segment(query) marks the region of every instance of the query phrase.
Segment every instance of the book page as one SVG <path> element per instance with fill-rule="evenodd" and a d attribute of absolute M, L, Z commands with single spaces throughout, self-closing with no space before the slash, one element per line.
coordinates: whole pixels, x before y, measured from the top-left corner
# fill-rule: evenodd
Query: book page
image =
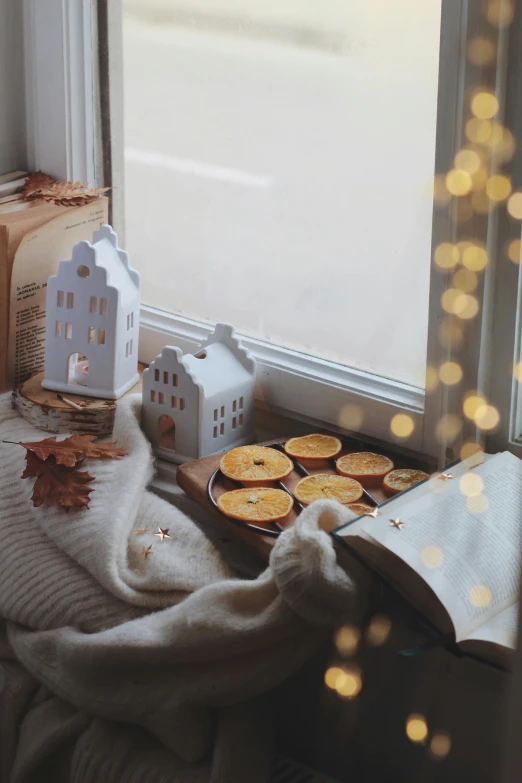
<path fill-rule="evenodd" d="M 511 649 L 515 649 L 517 642 L 518 620 L 518 603 L 514 603 L 505 609 L 486 623 L 481 625 L 463 638 L 457 637 L 457 642 L 466 641 L 473 641 L 490 642 Z"/>
<path fill-rule="evenodd" d="M 7 367 L 7 382 L 13 388 L 44 367 L 45 340 L 46 289 L 48 277 L 56 273 L 60 261 L 70 258 L 73 246 L 83 239 L 92 240 L 94 232 L 107 221 L 108 203 L 106 197 L 95 202 L 79 207 L 73 208 L 26 234 L 16 251 L 12 268 L 9 319 Z"/>
<path fill-rule="evenodd" d="M 450 615 L 457 635 L 462 638 L 518 600 L 522 519 L 522 461 L 506 452 L 488 460 L 469 472 L 463 463 L 451 469 L 455 478 L 445 481 L 436 478 L 419 489 L 419 493 L 400 498 L 382 508 L 382 516 L 370 520 L 366 519 L 362 529 L 364 537 L 391 551 L 413 568 L 433 590 Z M 480 507 L 479 502 L 463 494 L 461 482 L 463 473 L 480 475 L 484 484 L 481 496 L 485 496 L 487 507 L 481 512 L 469 510 Z M 399 517 L 405 523 L 401 530 L 391 527 L 390 520 Z M 349 526 L 345 535 L 351 535 Z"/>

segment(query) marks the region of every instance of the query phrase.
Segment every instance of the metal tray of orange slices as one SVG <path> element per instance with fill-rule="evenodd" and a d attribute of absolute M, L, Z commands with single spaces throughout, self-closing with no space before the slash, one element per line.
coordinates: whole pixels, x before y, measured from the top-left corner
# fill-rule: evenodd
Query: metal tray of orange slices
<path fill-rule="evenodd" d="M 198 462 L 214 460 L 214 468 L 210 473 L 206 486 L 206 500 L 216 514 L 227 522 L 266 539 L 276 539 L 284 529 L 292 525 L 303 508 L 315 499 L 324 498 L 336 499 L 351 507 L 358 515 L 367 512 L 401 491 L 401 479 L 413 472 L 423 472 L 416 480 L 426 477 L 427 465 L 414 459 L 405 459 L 380 449 L 375 449 L 354 438 L 334 436 L 324 433 L 312 433 L 311 435 L 275 441 L 258 446 L 245 447 Z M 373 460 L 373 467 L 367 467 L 360 453 L 378 455 L 379 460 Z M 266 515 L 272 519 L 263 519 L 263 507 L 269 502 L 279 507 Z M 315 438 L 320 445 L 315 448 L 311 442 Z M 390 472 L 401 471 L 401 476 Z M 384 485 L 387 480 L 390 485 L 387 489 Z M 399 480 L 394 486 L 393 477 Z"/>

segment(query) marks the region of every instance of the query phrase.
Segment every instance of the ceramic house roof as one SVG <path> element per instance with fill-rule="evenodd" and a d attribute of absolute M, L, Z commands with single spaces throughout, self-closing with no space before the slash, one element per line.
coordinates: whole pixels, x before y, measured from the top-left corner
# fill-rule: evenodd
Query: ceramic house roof
<path fill-rule="evenodd" d="M 123 306 L 132 303 L 136 296 L 140 283 L 140 274 L 130 266 L 127 253 L 119 248 L 117 244 L 117 236 L 110 226 L 104 225 L 95 232 L 92 244 L 87 241 L 80 242 L 73 250 L 73 261 L 81 260 L 81 256 L 85 251 L 89 251 L 96 267 L 104 270 L 106 274 L 106 284 L 120 291 L 121 297 L 120 301 Z"/>

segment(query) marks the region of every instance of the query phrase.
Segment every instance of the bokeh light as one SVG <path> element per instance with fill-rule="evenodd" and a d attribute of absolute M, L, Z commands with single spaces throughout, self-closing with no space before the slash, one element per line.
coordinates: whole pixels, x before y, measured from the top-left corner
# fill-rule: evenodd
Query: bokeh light
<path fill-rule="evenodd" d="M 468 141 L 479 144 L 484 144 L 488 143 L 492 136 L 493 124 L 490 120 L 483 120 L 473 117 L 467 121 L 465 128 L 465 134 Z"/>
<path fill-rule="evenodd" d="M 359 669 L 345 669 L 343 672 L 343 677 L 338 679 L 335 689 L 340 697 L 351 699 L 358 695 L 362 688 L 362 681 Z"/>
<path fill-rule="evenodd" d="M 426 391 L 433 391 L 438 386 L 439 382 L 439 375 L 437 369 L 431 365 L 427 365 L 426 369 L 425 382 L 425 387 Z"/>
<path fill-rule="evenodd" d="M 390 619 L 384 615 L 378 614 L 373 617 L 366 631 L 365 637 L 369 645 L 374 646 L 380 646 L 384 644 L 388 638 L 390 633 L 392 624 Z"/>
<path fill-rule="evenodd" d="M 467 497 L 466 502 L 466 506 L 468 510 L 472 513 L 484 513 L 487 509 L 489 507 L 489 503 L 486 496 L 483 494 L 476 495 L 478 496 Z"/>
<path fill-rule="evenodd" d="M 507 253 L 508 257 L 512 262 L 516 264 L 520 264 L 521 250 L 521 239 L 513 239 L 509 244 L 507 249 Z"/>
<path fill-rule="evenodd" d="M 486 11 L 486 16 L 490 24 L 498 28 L 502 28 L 507 26 L 512 22 L 514 14 L 514 9 L 510 0 L 489 0 Z"/>
<path fill-rule="evenodd" d="M 444 205 L 448 203 L 451 199 L 451 195 L 446 186 L 446 179 L 445 175 L 437 174 L 434 178 L 433 194 L 434 202 L 438 205 Z"/>
<path fill-rule="evenodd" d="M 462 263 L 468 270 L 476 272 L 481 271 L 487 266 L 487 254 L 485 248 L 475 244 L 471 244 L 462 252 Z"/>
<path fill-rule="evenodd" d="M 492 92 L 482 91 L 473 96 L 471 103 L 471 110 L 476 118 L 484 120 L 492 119 L 498 111 L 499 105 L 497 98 Z"/>
<path fill-rule="evenodd" d="M 437 267 L 444 270 L 453 268 L 458 264 L 460 256 L 458 248 L 454 245 L 450 243 L 443 242 L 436 247 L 434 253 L 434 261 Z"/>
<path fill-rule="evenodd" d="M 479 608 L 488 606 L 492 600 L 492 593 L 489 587 L 482 585 L 476 585 L 471 588 L 469 593 L 469 597 L 470 603 L 474 606 Z"/>
<path fill-rule="evenodd" d="M 446 312 L 457 316 L 462 319 L 471 319 L 477 314 L 479 307 L 478 300 L 470 294 L 465 293 L 456 288 L 449 288 L 442 294 L 441 301 L 441 306 Z"/>
<path fill-rule="evenodd" d="M 471 174 L 473 174 L 478 171 L 481 165 L 481 159 L 478 153 L 474 150 L 468 148 L 464 148 L 458 152 L 455 157 L 455 168 L 459 170 L 463 170 Z"/>
<path fill-rule="evenodd" d="M 436 436 L 439 441 L 446 441 L 450 443 L 456 439 L 460 433 L 462 428 L 462 423 L 460 417 L 455 414 L 446 414 L 441 417 L 437 423 L 435 432 Z"/>
<path fill-rule="evenodd" d="M 441 365 L 439 371 L 439 375 L 441 382 L 447 385 L 455 385 L 461 381 L 463 374 L 461 366 L 458 363 L 450 361 L 451 362 L 446 362 Z"/>
<path fill-rule="evenodd" d="M 474 419 L 475 423 L 480 429 L 488 431 L 496 428 L 500 421 L 500 416 L 499 412 L 495 406 L 488 404 L 484 404 L 477 409 Z"/>
<path fill-rule="evenodd" d="M 509 196 L 511 192 L 511 183 L 509 178 L 504 175 L 497 174 L 489 178 L 486 187 L 486 192 L 489 199 L 495 202 L 505 201 Z"/>
<path fill-rule="evenodd" d="M 438 339 L 443 348 L 449 348 L 451 347 L 458 348 L 463 344 L 464 337 L 462 328 L 460 324 L 450 317 L 446 317 L 441 323 L 438 330 Z"/>
<path fill-rule="evenodd" d="M 338 667 L 331 667 L 325 672 L 324 680 L 327 686 L 332 689 L 336 689 L 337 683 L 344 675 L 344 673 L 342 669 Z"/>
<path fill-rule="evenodd" d="M 461 169 L 451 169 L 446 176 L 446 187 L 451 194 L 455 196 L 463 196 L 470 192 L 472 188 L 472 180 L 471 176 L 468 172 Z"/>
<path fill-rule="evenodd" d="M 488 177 L 488 172 L 486 168 L 480 167 L 476 172 L 472 174 L 472 191 L 481 191 L 485 189 L 487 183 Z"/>
<path fill-rule="evenodd" d="M 491 40 L 482 36 L 478 36 L 469 40 L 467 47 L 467 56 L 471 63 L 478 66 L 486 66 L 494 63 L 496 55 L 496 44 Z"/>
<path fill-rule="evenodd" d="M 514 369 L 513 374 L 517 382 L 522 383 L 522 362 L 520 361 L 515 365 Z"/>
<path fill-rule="evenodd" d="M 459 488 L 462 494 L 463 494 L 467 497 L 474 497 L 482 494 L 484 487 L 484 482 L 481 476 L 470 471 L 462 476 L 459 481 Z"/>
<path fill-rule="evenodd" d="M 393 416 L 390 423 L 390 429 L 395 436 L 402 438 L 408 438 L 413 433 L 415 426 L 414 422 L 411 416 L 401 413 Z"/>
<path fill-rule="evenodd" d="M 362 425 L 364 418 L 364 410 L 360 405 L 350 404 L 343 407 L 340 412 L 338 422 L 340 427 L 349 430 L 357 430 Z"/>
<path fill-rule="evenodd" d="M 469 393 L 464 400 L 463 405 L 463 410 L 466 417 L 474 421 L 476 417 L 478 410 L 488 403 L 485 398 L 478 394 L 474 393 Z"/>
<path fill-rule="evenodd" d="M 415 743 L 424 743 L 428 735 L 428 728 L 424 716 L 418 713 L 413 713 L 408 718 L 406 722 L 406 734 L 411 741 Z"/>
<path fill-rule="evenodd" d="M 340 655 L 345 656 L 352 656 L 357 650 L 361 635 L 360 629 L 352 625 L 347 625 L 340 628 L 335 635 L 335 644 Z"/>
<path fill-rule="evenodd" d="M 438 759 L 443 759 L 448 755 L 451 749 L 451 738 L 449 734 L 445 732 L 437 732 L 434 733 L 430 742 L 430 751 L 433 756 Z"/>
<path fill-rule="evenodd" d="M 423 548 L 421 555 L 421 559 L 424 565 L 429 568 L 439 568 L 443 564 L 444 558 L 443 550 L 438 545 L 431 545 Z"/>
<path fill-rule="evenodd" d="M 478 278 L 475 272 L 471 271 L 466 268 L 461 268 L 453 275 L 453 287 L 467 293 L 474 291 L 478 284 Z"/>
<path fill-rule="evenodd" d="M 479 443 L 475 441 L 467 441 L 461 446 L 460 453 L 460 459 L 464 460 L 482 452 L 484 447 Z"/>
<path fill-rule="evenodd" d="M 516 192 L 511 195 L 508 201 L 507 205 L 507 209 L 510 215 L 514 218 L 518 220 L 522 220 L 522 192 Z"/>

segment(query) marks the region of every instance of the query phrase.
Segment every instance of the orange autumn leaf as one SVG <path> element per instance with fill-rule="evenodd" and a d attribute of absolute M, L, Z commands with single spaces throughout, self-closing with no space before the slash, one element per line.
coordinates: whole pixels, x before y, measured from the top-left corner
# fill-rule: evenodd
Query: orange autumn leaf
<path fill-rule="evenodd" d="M 93 443 L 97 436 L 75 434 L 58 442 L 55 436 L 33 442 L 20 442 L 21 445 L 41 459 L 46 460 L 51 456 L 55 458 L 56 464 L 72 467 L 85 458 L 96 459 L 114 459 L 127 455 L 126 449 L 116 448 L 114 443 Z"/>
<path fill-rule="evenodd" d="M 42 199 L 46 201 L 65 206 L 75 206 L 87 204 L 98 199 L 100 195 L 111 189 L 110 187 L 89 188 L 85 182 L 65 182 L 59 181 L 42 172 L 38 171 L 28 176 L 22 191 L 23 197 L 27 200 Z"/>
<path fill-rule="evenodd" d="M 93 490 L 88 483 L 95 478 L 85 471 L 79 471 L 61 464 L 57 464 L 55 459 L 51 456 L 46 460 L 41 459 L 33 451 L 28 450 L 26 454 L 26 466 L 21 478 L 36 477 L 32 495 L 33 505 L 38 507 L 44 504 L 51 506 L 58 505 L 68 510 L 72 508 L 88 508 L 90 500 L 89 495 Z"/>
<path fill-rule="evenodd" d="M 39 198 L 39 191 L 50 186 L 54 181 L 52 177 L 40 171 L 29 174 L 22 190 L 22 194 L 24 198 Z"/>

